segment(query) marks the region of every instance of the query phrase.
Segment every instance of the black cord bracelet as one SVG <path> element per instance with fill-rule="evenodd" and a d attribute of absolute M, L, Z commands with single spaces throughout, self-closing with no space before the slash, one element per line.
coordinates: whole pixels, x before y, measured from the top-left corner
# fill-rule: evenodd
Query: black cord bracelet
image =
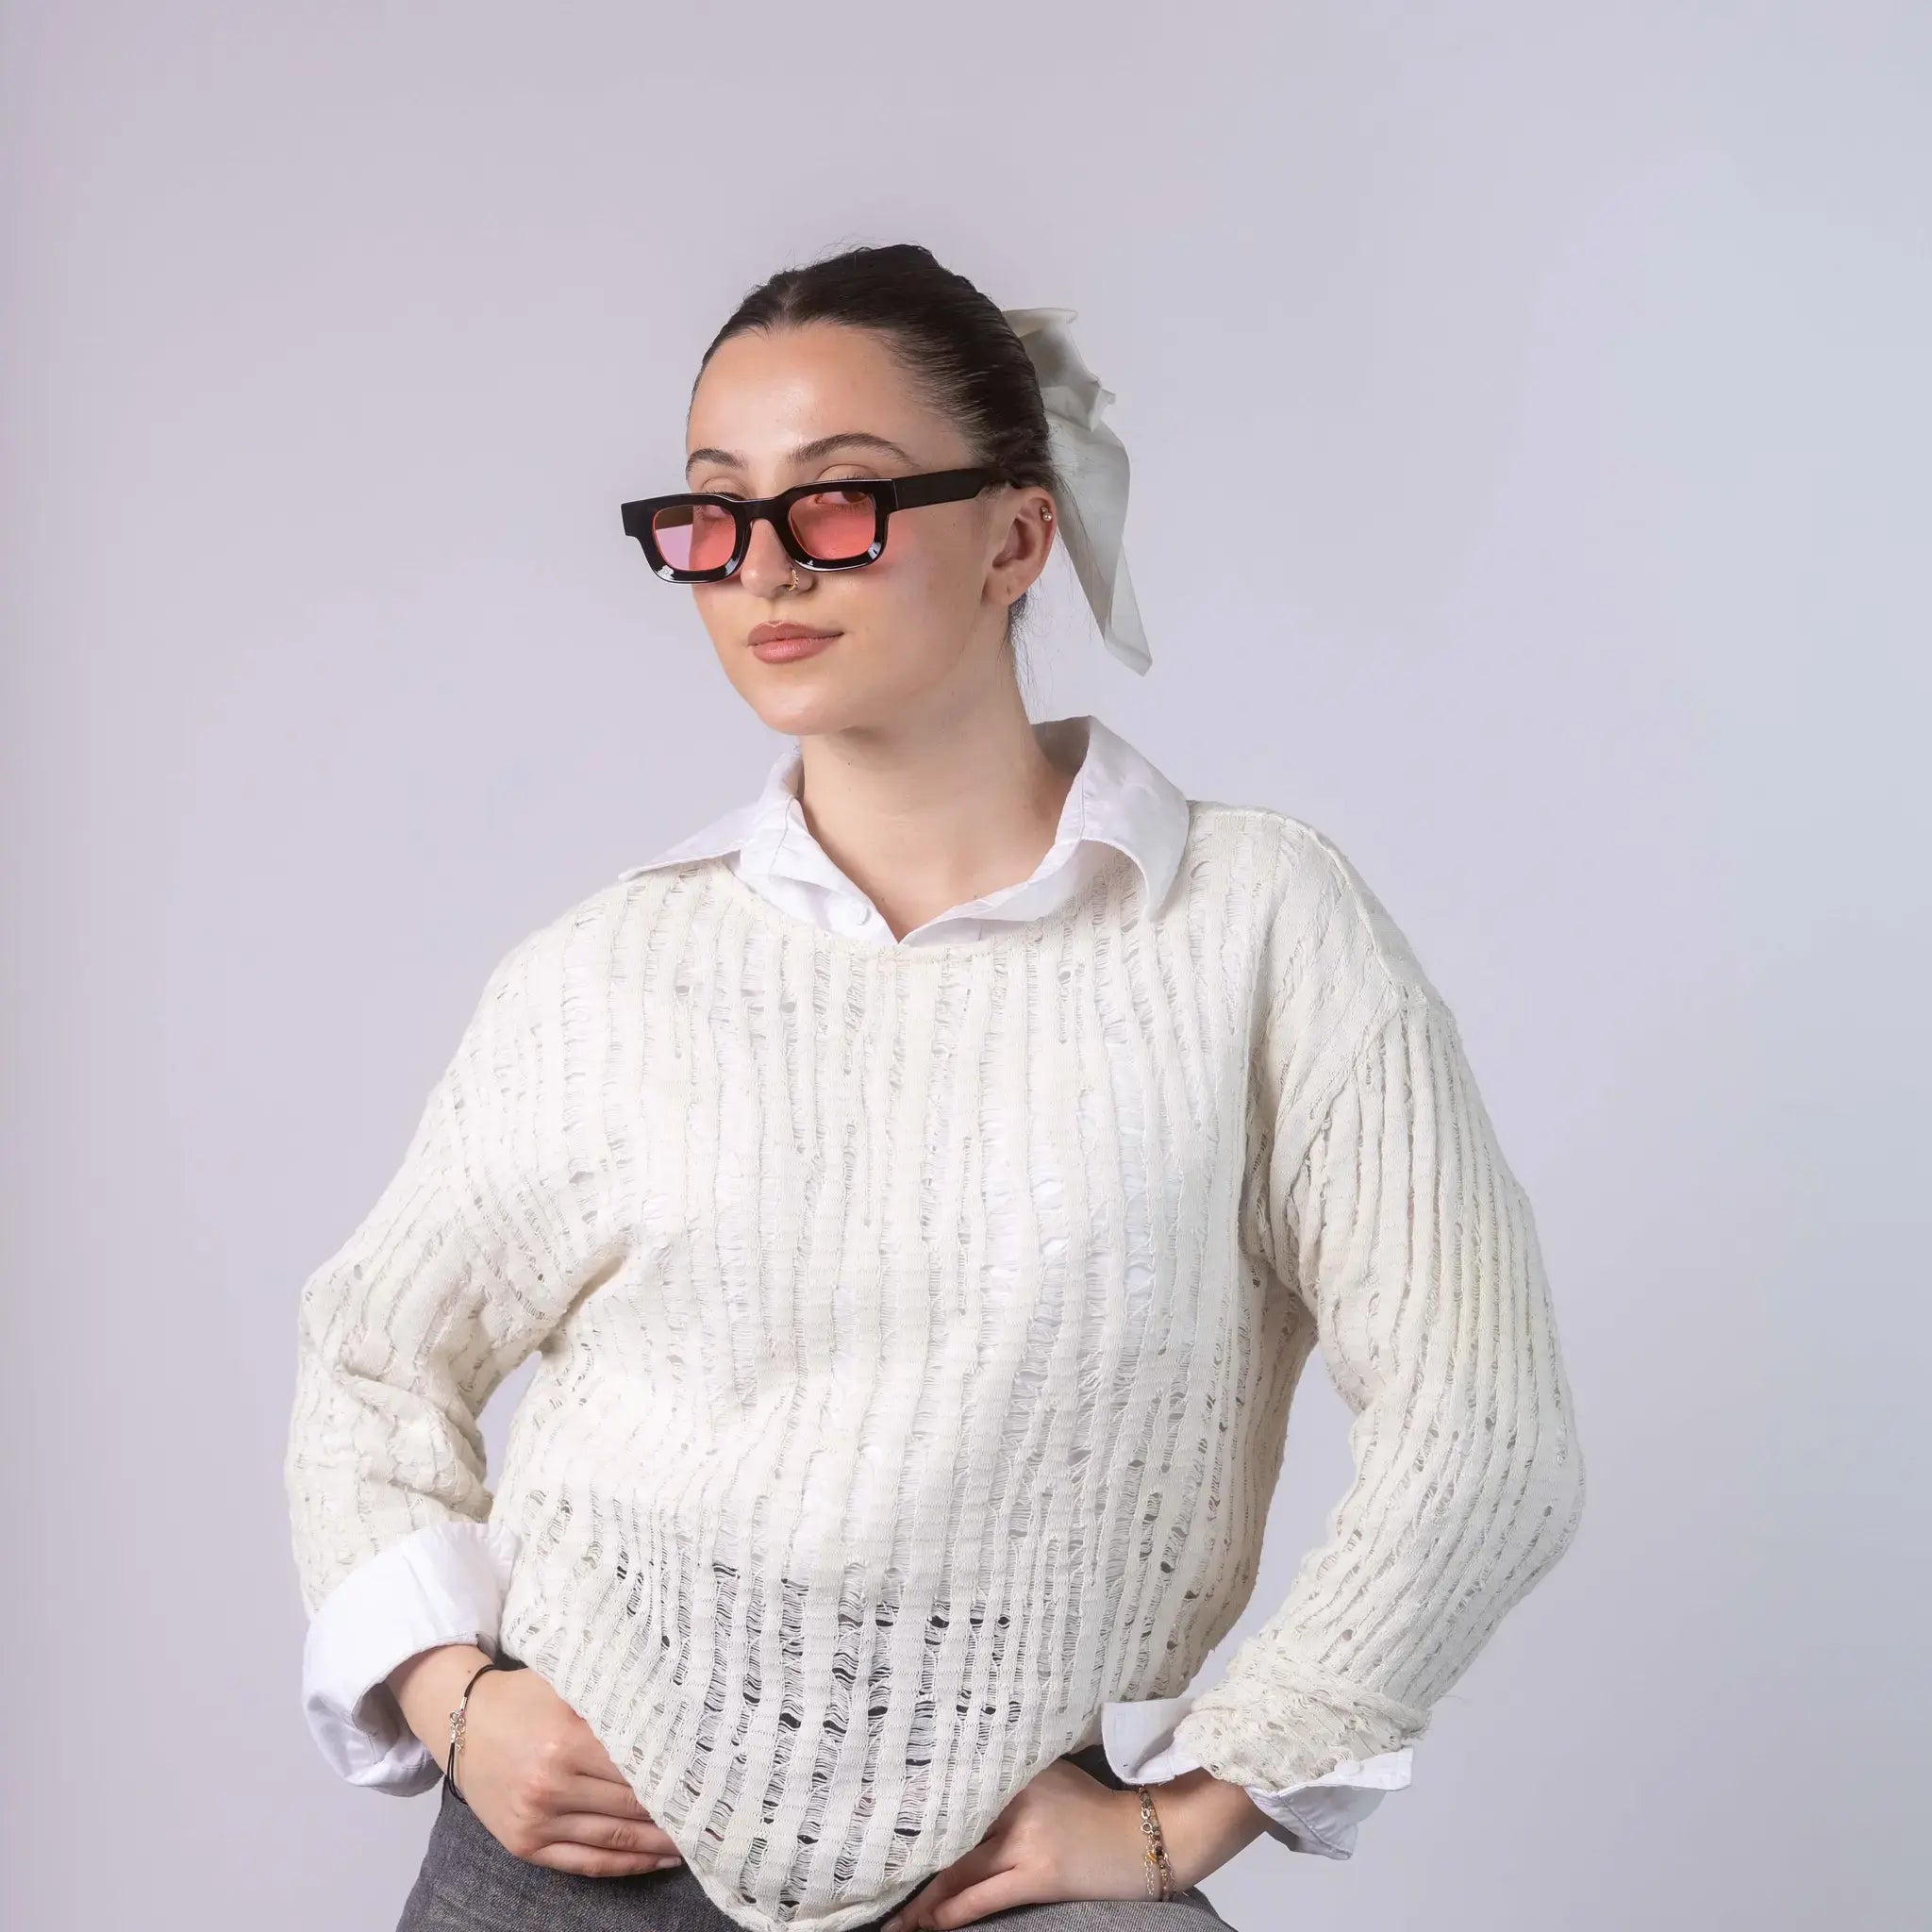
<path fill-rule="evenodd" d="M 453 1792 L 461 1800 L 462 1794 L 456 1777 L 457 1756 L 465 1732 L 468 1702 L 473 1686 L 487 1672 L 503 1667 L 492 1660 L 479 1667 L 468 1681 L 458 1704 L 451 1713 L 450 1747 L 444 1775 Z"/>

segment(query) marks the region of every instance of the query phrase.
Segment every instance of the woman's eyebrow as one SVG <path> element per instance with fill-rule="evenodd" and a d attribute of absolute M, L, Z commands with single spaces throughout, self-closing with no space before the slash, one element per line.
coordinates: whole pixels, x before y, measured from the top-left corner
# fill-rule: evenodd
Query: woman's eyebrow
<path fill-rule="evenodd" d="M 801 466 L 819 460 L 841 446 L 855 445 L 890 456 L 911 466 L 915 460 L 910 454 L 890 440 L 866 432 L 843 432 L 816 439 L 796 447 L 790 453 L 790 462 Z M 731 467 L 743 468 L 743 459 L 732 452 L 704 446 L 690 453 L 685 468 L 686 476 L 699 462 L 710 462 Z"/>

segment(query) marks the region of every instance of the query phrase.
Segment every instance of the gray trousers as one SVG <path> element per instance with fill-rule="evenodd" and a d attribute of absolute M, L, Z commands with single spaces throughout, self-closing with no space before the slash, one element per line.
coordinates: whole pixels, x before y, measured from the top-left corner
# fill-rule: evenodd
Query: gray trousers
<path fill-rule="evenodd" d="M 506 1850 L 444 1776 L 440 1789 L 440 1809 L 417 1876 L 395 1932 L 741 1932 L 709 1899 L 684 1864 L 624 1877 L 597 1877 L 561 1872 L 523 1859 Z M 987 1915 L 974 1924 L 1038 1932 L 1205 1932 L 1227 1925 L 1197 1885 L 1170 1900 L 1077 1901 L 1020 1906 Z M 1115 1790 L 1124 1788 L 1097 1744 L 1067 1755 L 1069 1759 Z M 859 1930 L 873 1932 L 891 1915 L 887 1910 Z"/>

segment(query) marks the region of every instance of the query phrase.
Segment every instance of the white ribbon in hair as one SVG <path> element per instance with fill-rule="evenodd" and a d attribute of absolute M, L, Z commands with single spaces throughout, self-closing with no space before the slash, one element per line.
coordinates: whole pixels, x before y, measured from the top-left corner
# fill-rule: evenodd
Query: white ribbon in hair
<path fill-rule="evenodd" d="M 1048 419 L 1051 453 L 1072 500 L 1060 505 L 1062 532 L 1074 567 L 1108 648 L 1138 674 L 1144 675 L 1152 662 L 1122 546 L 1129 477 L 1128 455 L 1116 433 L 1100 420 L 1105 408 L 1116 399 L 1085 364 L 1066 327 L 1078 312 L 1062 307 L 1003 310 L 1035 366 Z"/>

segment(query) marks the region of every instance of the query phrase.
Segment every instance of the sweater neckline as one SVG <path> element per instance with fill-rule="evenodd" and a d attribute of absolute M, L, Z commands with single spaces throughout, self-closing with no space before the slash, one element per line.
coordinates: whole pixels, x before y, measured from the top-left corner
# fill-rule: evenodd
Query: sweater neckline
<path fill-rule="evenodd" d="M 776 906 L 738 876 L 727 856 L 718 855 L 706 861 L 717 869 L 722 889 L 759 923 L 802 938 L 813 947 L 872 960 L 889 968 L 909 967 L 1039 946 L 1052 935 L 1066 933 L 1083 914 L 1123 887 L 1121 869 L 1133 869 L 1132 859 L 1117 848 L 1108 848 L 1107 856 L 1074 894 L 1046 911 L 1026 920 L 1001 923 L 997 929 L 973 939 L 883 945 L 828 929 Z"/>

